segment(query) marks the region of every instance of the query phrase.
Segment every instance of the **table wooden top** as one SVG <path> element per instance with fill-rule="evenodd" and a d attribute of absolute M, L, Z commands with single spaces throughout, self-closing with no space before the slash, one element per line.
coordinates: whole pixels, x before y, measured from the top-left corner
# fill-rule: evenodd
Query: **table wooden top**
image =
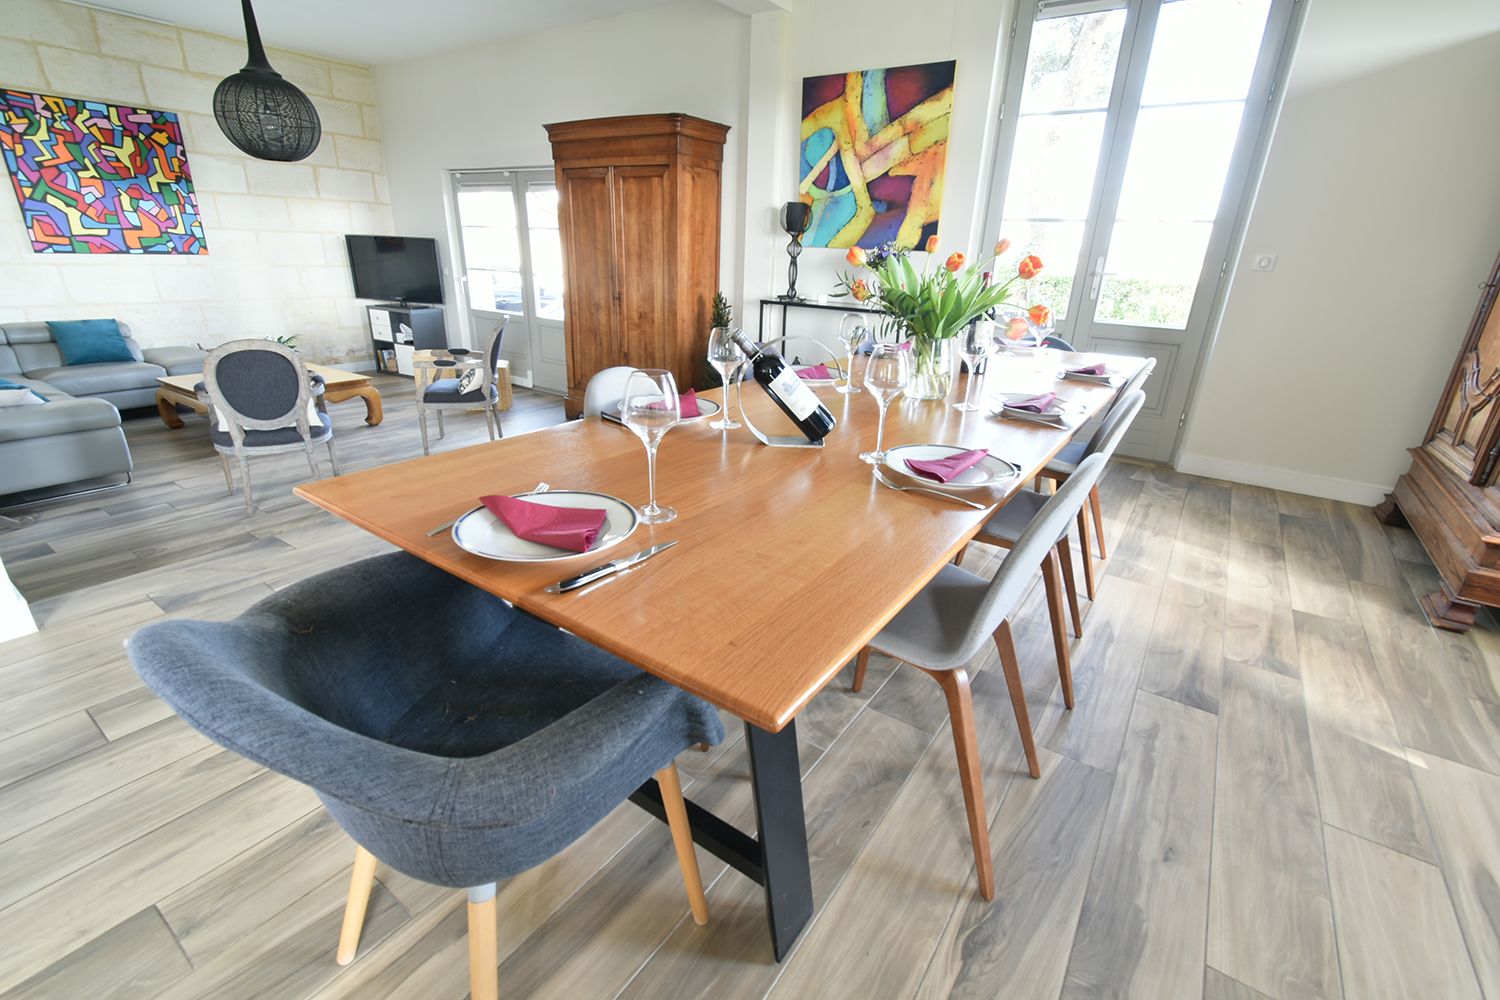
<path fill-rule="evenodd" d="M 370 383 L 370 375 L 363 373 L 346 371 L 306 362 L 305 366 L 309 372 L 322 376 L 327 387 L 351 387 Z M 201 373 L 158 377 L 158 382 L 191 395 L 196 385 L 204 380 Z"/>
<path fill-rule="evenodd" d="M 640 439 L 627 428 L 595 418 L 296 487 L 296 493 L 379 536 L 769 731 L 779 731 L 991 516 L 925 493 L 890 491 L 856 455 L 874 448 L 878 410 L 869 392 L 848 396 L 825 389 L 818 394 L 839 421 L 823 449 L 768 448 L 756 442 L 747 428 L 716 432 L 705 419 L 678 424 L 663 438 L 658 455 L 657 500 L 678 510 L 677 520 L 639 527 L 628 540 L 607 551 L 542 564 L 488 560 L 459 549 L 447 532 L 428 538 L 425 532 L 477 506 L 481 494 L 525 492 L 544 480 L 555 489 L 596 490 L 638 505 L 647 501 L 646 454 Z M 946 401 L 921 402 L 899 398 L 890 405 L 884 444 L 942 443 L 985 448 L 1028 472 L 994 488 L 964 491 L 961 495 L 997 506 L 1026 483 L 1071 437 L 1073 432 L 952 408 L 966 384 L 962 378 Z M 985 391 L 1055 392 L 1084 408 L 1078 423 L 1107 405 L 1115 389 L 1079 382 L 1057 382 L 1030 358 L 994 358 Z M 596 565 L 672 539 L 681 543 L 640 565 L 568 594 L 546 594 L 542 588 Z M 787 423 L 756 385 L 745 386 L 744 404 L 763 429 Z M 1131 371 L 1141 359 L 1116 359 Z"/>

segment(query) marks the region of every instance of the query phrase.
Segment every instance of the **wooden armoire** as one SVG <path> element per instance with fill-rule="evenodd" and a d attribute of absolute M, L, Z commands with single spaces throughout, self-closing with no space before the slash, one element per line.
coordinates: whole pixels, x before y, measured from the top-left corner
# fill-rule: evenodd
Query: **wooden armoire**
<path fill-rule="evenodd" d="M 587 382 L 597 371 L 619 365 L 672 370 L 680 388 L 701 387 L 713 299 L 719 282 L 722 159 L 728 126 L 674 113 L 585 120 L 546 125 L 555 163 L 565 275 L 565 328 L 568 376 L 567 415 L 580 415 Z"/>
<path fill-rule="evenodd" d="M 1500 606 L 1500 401 L 1500 311 L 1495 308 L 1500 286 L 1500 262 L 1498 258 L 1483 291 L 1471 325 L 1421 447 L 1410 449 L 1414 462 L 1375 513 L 1388 523 L 1410 523 L 1440 573 L 1442 589 L 1420 599 L 1434 625 L 1458 631 L 1469 631 L 1478 605 Z"/>

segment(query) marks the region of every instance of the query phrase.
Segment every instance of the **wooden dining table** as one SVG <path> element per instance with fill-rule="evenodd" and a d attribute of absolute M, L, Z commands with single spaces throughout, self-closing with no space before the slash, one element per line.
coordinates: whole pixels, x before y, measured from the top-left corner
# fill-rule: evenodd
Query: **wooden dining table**
<path fill-rule="evenodd" d="M 395 545 L 722 708 L 745 722 L 758 830 L 753 838 L 688 801 L 695 841 L 765 888 L 774 954 L 784 958 L 814 911 L 795 733 L 795 716 L 945 563 L 952 559 L 1014 491 L 1023 488 L 1084 422 L 1110 403 L 1115 387 L 1054 378 L 1066 363 L 1102 360 L 1129 375 L 1142 359 L 1063 354 L 1054 358 L 992 358 L 983 393 L 1055 391 L 1070 409 L 1065 429 L 1003 419 L 989 412 L 954 409 L 967 387 L 962 375 L 945 401 L 894 400 L 889 408 L 883 446 L 931 442 L 984 449 L 1019 466 L 1021 474 L 987 488 L 953 492 L 986 505 L 983 511 L 922 492 L 897 492 L 880 483 L 858 455 L 875 447 L 878 409 L 872 394 L 817 391 L 838 421 L 821 448 L 763 446 L 748 429 L 714 430 L 708 418 L 680 422 L 662 438 L 657 463 L 657 500 L 678 510 L 675 521 L 640 527 L 611 551 L 546 562 L 500 562 L 461 550 L 447 532 L 427 533 L 478 505 L 480 495 L 525 493 L 544 480 L 553 488 L 605 493 L 638 506 L 647 502 L 647 461 L 642 441 L 625 426 L 594 418 L 299 486 L 294 492 Z M 543 588 L 598 564 L 669 540 L 680 543 L 641 564 L 570 593 L 548 594 Z M 791 426 L 756 384 L 743 387 L 743 405 L 763 430 Z M 663 817 L 657 791 L 648 783 L 632 800 Z"/>

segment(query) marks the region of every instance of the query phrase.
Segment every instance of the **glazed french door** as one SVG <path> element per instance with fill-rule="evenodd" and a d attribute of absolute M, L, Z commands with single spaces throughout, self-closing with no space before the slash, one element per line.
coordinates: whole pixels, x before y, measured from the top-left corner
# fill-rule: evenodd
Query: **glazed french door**
<path fill-rule="evenodd" d="M 478 349 L 498 321 L 507 320 L 501 355 L 511 362 L 512 377 L 519 383 L 562 394 L 567 391 L 566 348 L 563 327 L 563 277 L 555 179 L 551 169 L 468 171 L 453 174 L 454 201 L 460 237 L 462 286 Z"/>
<path fill-rule="evenodd" d="M 1002 235 L 1041 256 L 1047 269 L 1024 289 L 1028 303 L 1052 307 L 1057 334 L 1080 349 L 1158 358 L 1145 406 L 1121 447 L 1121 453 L 1167 462 L 1173 455 L 1192 378 L 1241 219 L 1244 194 L 1278 75 L 1296 0 L 1022 0 L 1016 19 L 996 163 L 1000 164 L 990 202 L 987 243 Z"/>

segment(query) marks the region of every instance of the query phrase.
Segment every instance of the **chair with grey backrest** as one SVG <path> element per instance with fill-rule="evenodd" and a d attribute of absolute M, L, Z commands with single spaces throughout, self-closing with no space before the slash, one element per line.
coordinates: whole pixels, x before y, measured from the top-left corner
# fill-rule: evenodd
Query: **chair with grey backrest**
<path fill-rule="evenodd" d="M 617 409 L 623 398 L 630 374 L 637 369 L 629 366 L 617 366 L 601 370 L 591 377 L 586 388 L 582 414 L 584 418 L 599 416 L 605 412 L 612 412 Z"/>
<path fill-rule="evenodd" d="M 1043 480 L 1062 481 L 1072 474 L 1077 464 L 1086 454 L 1099 436 L 1098 431 L 1089 442 L 1072 441 L 1067 444 L 1047 464 L 1037 478 L 1038 489 Z M 1118 407 L 1129 392 L 1141 389 L 1153 371 L 1156 363 L 1156 358 L 1146 358 L 1142 367 L 1125 382 L 1104 415 L 1105 420 Z M 1101 503 L 1096 485 L 1090 496 L 1089 504 L 1097 536 L 1098 555 L 1101 561 L 1107 558 Z M 1089 597 L 1093 598 L 1094 590 L 1093 571 L 1086 526 L 1080 521 L 1080 540 L 1085 556 L 1085 568 Z"/>
<path fill-rule="evenodd" d="M 1032 777 L 1041 775 L 1009 620 L 1036 570 L 1079 509 L 1106 461 L 1101 454 L 1084 459 L 1074 476 L 1046 501 L 990 580 L 948 563 L 876 634 L 858 656 L 853 690 L 861 690 L 872 647 L 914 666 L 937 680 L 946 695 L 982 897 L 993 900 L 994 884 L 978 746 L 967 666 L 991 637 L 997 646 Z M 1058 665 L 1066 706 L 1073 706 L 1072 677 L 1065 664 Z"/>
<path fill-rule="evenodd" d="M 240 468 L 247 514 L 255 510 L 248 461 L 251 456 L 304 451 L 315 478 L 319 475 L 313 446 L 326 443 L 334 476 L 338 475 L 331 419 L 314 406 L 313 382 L 299 356 L 284 345 L 266 340 L 240 340 L 227 343 L 210 352 L 203 364 L 202 390 L 210 404 L 210 438 L 221 459 L 230 493 L 234 487 L 228 457 L 233 454 Z"/>
<path fill-rule="evenodd" d="M 483 409 L 490 441 L 503 437 L 499 414 L 499 390 L 496 384 L 505 321 L 501 320 L 492 330 L 479 364 L 468 369 L 457 379 L 440 379 L 428 385 L 418 385 L 417 407 L 425 455 L 430 455 L 427 420 L 427 410 L 436 411 L 440 437 L 444 437 L 443 410 L 462 410 Z"/>
<path fill-rule="evenodd" d="M 724 727 L 707 703 L 409 554 L 398 552 L 363 560 L 289 586 L 228 622 L 172 621 L 147 626 L 131 636 L 126 649 L 143 681 L 195 729 L 230 750 L 310 786 L 358 847 L 337 962 L 348 965 L 356 953 L 377 860 L 415 879 L 468 891 L 472 997 L 478 1000 L 497 996 L 496 883 L 544 862 L 575 841 L 639 788 L 649 799 L 660 793 L 697 923 L 706 923 L 707 912 L 674 758 L 688 746 L 721 742 Z"/>

